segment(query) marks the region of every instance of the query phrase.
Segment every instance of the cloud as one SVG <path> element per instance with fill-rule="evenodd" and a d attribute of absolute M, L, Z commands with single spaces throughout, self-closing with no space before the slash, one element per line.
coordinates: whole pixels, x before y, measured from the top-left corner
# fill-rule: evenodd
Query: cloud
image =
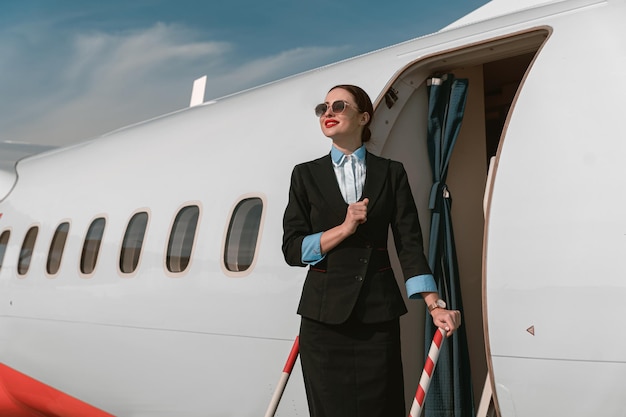
<path fill-rule="evenodd" d="M 199 41 L 194 40 L 195 34 L 183 27 L 159 23 L 149 29 L 128 34 L 114 34 L 98 33 L 78 35 L 74 42 L 74 53 L 65 75 L 68 83 L 84 78 L 98 85 L 108 83 L 118 86 L 127 85 L 148 77 L 153 77 L 163 73 L 178 71 L 190 66 L 196 66 L 222 57 L 232 48 L 227 42 Z"/>
<path fill-rule="evenodd" d="M 0 107 L 0 139 L 43 144 L 66 144 L 99 135 L 113 129 L 188 106 L 193 79 L 208 74 L 207 98 L 214 98 L 271 81 L 333 61 L 347 48 L 343 47 L 321 48 L 297 48 L 270 56 L 248 61 L 238 56 L 236 46 L 228 42 L 203 39 L 203 34 L 180 25 L 158 23 L 146 29 L 113 33 L 95 31 L 69 34 L 38 43 L 20 36 L 6 37 L 0 43 L 0 51 L 11 52 L 11 67 L 0 80 L 0 88 L 9 92 L 2 99 L 4 104 Z"/>
<path fill-rule="evenodd" d="M 214 98 L 231 91 L 223 91 L 223 85 L 238 86 L 236 91 L 255 86 L 301 72 L 305 70 L 315 68 L 335 60 L 349 48 L 345 47 L 331 47 L 327 48 L 315 47 L 297 48 L 274 55 L 251 61 L 229 71 L 221 73 L 207 83 L 207 94 Z"/>

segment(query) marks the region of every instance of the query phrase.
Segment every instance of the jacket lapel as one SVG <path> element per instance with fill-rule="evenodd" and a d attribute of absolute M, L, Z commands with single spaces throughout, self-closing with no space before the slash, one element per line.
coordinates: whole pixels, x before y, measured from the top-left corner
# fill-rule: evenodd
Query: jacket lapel
<path fill-rule="evenodd" d="M 329 154 L 315 161 L 310 165 L 312 177 L 318 190 L 320 195 L 327 201 L 338 221 L 344 221 L 346 214 L 347 204 L 344 200 L 335 175 L 330 154 Z M 378 202 L 386 180 L 389 161 L 367 152 L 366 155 L 366 178 L 361 199 L 365 198 L 369 198 L 368 211 L 371 211 Z"/>
<path fill-rule="evenodd" d="M 344 200 L 335 175 L 330 154 L 317 160 L 311 165 L 312 175 L 315 185 L 318 189 L 320 194 L 332 208 L 336 216 L 343 220 L 346 214 L 347 204 Z"/>
<path fill-rule="evenodd" d="M 379 196 L 383 188 L 386 181 L 389 161 L 387 159 L 381 158 L 367 152 L 366 155 L 366 178 L 363 190 L 362 198 L 369 198 L 368 211 L 371 211 L 379 200 Z"/>

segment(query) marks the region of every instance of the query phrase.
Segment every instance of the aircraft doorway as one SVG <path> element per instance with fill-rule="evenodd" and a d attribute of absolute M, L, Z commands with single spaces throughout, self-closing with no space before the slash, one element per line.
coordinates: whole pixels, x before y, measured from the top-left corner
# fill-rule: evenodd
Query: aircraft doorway
<path fill-rule="evenodd" d="M 452 73 L 457 78 L 467 78 L 469 82 L 467 101 L 462 127 L 453 152 L 446 181 L 452 198 L 452 216 L 458 259 L 464 310 L 464 324 L 467 335 L 475 406 L 478 407 L 488 369 L 488 348 L 485 341 L 482 298 L 483 286 L 483 238 L 485 227 L 483 203 L 488 175 L 490 158 L 496 155 L 501 138 L 505 137 L 507 116 L 514 105 L 517 93 L 538 51 L 549 35 L 549 31 L 544 28 L 483 44 L 475 45 L 418 61 L 403 72 L 390 85 L 386 93 L 378 99 L 372 128 L 373 140 L 368 146 L 369 150 L 382 156 L 401 161 L 405 166 L 418 208 L 425 246 L 428 244 L 430 220 L 428 204 L 432 178 L 426 140 L 428 109 L 426 79 L 436 74 Z M 425 316 L 424 303 L 409 301 L 407 305 L 410 313 L 402 318 L 403 358 L 405 370 L 405 391 L 408 408 L 415 393 L 424 359 L 423 327 Z"/>

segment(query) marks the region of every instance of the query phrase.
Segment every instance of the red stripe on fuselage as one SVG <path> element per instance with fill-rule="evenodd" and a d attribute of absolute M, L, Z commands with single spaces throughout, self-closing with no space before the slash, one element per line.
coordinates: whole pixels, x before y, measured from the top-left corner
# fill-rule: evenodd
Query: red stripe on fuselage
<path fill-rule="evenodd" d="M 113 417 L 113 415 L 105 412 L 19 372 L 10 367 L 0 363 L 0 415 L 8 417 L 85 417 Z"/>

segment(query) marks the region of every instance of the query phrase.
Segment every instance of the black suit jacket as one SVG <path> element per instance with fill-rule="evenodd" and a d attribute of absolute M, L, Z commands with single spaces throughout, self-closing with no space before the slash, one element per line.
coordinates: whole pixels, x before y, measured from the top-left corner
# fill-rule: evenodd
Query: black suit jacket
<path fill-rule="evenodd" d="M 364 323 L 388 321 L 406 313 L 406 307 L 390 266 L 387 245 L 390 225 L 405 281 L 414 276 L 431 273 L 424 255 L 422 237 L 417 211 L 404 168 L 401 163 L 379 157 L 366 152 L 366 178 L 361 199 L 369 198 L 367 221 L 358 227 L 355 233 L 326 254 L 325 258 L 317 264 L 309 267 L 297 313 L 311 319 L 331 324 L 342 324 L 353 314 Z M 311 234 L 326 231 L 344 222 L 348 205 L 343 198 L 335 176 L 330 154 L 321 158 L 298 165 L 293 169 L 288 202 L 284 215 L 283 224 L 284 231 L 282 247 L 286 262 L 293 266 L 306 266 L 301 259 L 301 247 L 304 237 Z"/>

